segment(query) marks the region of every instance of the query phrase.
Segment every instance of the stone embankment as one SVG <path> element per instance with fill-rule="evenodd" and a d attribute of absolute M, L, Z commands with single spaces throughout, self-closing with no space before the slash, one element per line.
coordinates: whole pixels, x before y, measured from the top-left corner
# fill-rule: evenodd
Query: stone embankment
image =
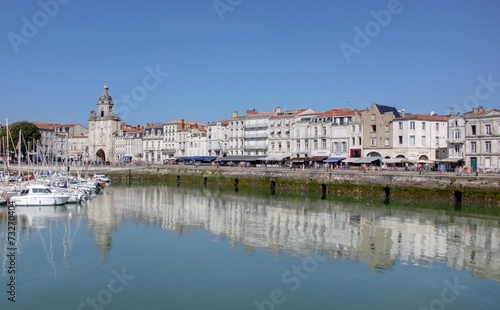
<path fill-rule="evenodd" d="M 500 206 L 500 174 L 478 174 L 472 173 L 458 175 L 454 173 L 421 172 L 409 171 L 371 171 L 308 169 L 293 169 L 272 167 L 250 168 L 179 165 L 154 165 L 152 166 L 97 167 L 96 173 L 107 173 L 115 183 L 134 184 L 157 182 L 167 184 L 184 183 L 226 186 L 237 186 L 241 188 L 271 189 L 277 191 L 285 191 L 305 193 L 310 192 L 321 192 L 325 194 L 344 195 L 383 196 L 389 187 L 391 198 L 440 201 L 454 201 L 458 191 L 463 201 L 479 205 Z"/>

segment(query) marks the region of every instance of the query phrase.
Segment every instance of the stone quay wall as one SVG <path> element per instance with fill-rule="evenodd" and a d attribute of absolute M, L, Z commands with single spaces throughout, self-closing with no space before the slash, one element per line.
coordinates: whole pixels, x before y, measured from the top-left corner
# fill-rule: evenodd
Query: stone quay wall
<path fill-rule="evenodd" d="M 325 194 L 344 195 L 358 195 L 379 197 L 384 194 L 384 188 L 390 188 L 391 198 L 398 198 L 420 200 L 430 200 L 453 201 L 458 190 L 463 197 L 464 202 L 475 203 L 496 206 L 500 206 L 500 175 L 494 174 L 477 175 L 473 173 L 465 174 L 406 171 L 370 171 L 311 169 L 296 169 L 268 167 L 255 168 L 202 166 L 182 165 L 158 165 L 158 166 L 122 168 L 99 172 L 109 174 L 113 182 L 129 184 L 160 182 L 165 184 L 172 183 L 181 183 L 216 184 L 220 186 L 237 186 L 241 188 L 271 188 L 276 191 L 284 191 L 304 193 L 309 192 L 321 192 Z"/>

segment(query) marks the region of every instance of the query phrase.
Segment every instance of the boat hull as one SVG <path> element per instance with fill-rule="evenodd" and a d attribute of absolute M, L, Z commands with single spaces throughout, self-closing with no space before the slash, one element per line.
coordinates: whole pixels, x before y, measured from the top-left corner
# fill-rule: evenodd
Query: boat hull
<path fill-rule="evenodd" d="M 16 205 L 29 206 L 35 206 L 56 205 L 61 205 L 67 203 L 70 197 L 69 195 L 62 195 L 46 197 L 42 196 L 30 195 L 32 196 L 14 196 L 10 198 L 10 202 Z"/>

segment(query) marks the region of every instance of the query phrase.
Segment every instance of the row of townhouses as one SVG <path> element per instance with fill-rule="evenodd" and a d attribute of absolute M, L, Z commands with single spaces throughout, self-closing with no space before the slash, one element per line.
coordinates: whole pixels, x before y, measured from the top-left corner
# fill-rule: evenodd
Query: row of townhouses
<path fill-rule="evenodd" d="M 409 114 L 392 107 L 373 103 L 369 109 L 362 110 L 342 108 L 334 108 L 321 113 L 310 108 L 283 110 L 279 107 L 266 113 L 248 109 L 243 115 L 233 111 L 230 118 L 206 124 L 182 119 L 168 122 L 132 126 L 124 123 L 114 112 L 112 99 L 106 84 L 97 104 L 97 109 L 91 112 L 88 129 L 78 124 L 67 125 L 61 124 L 33 123 L 42 131 L 42 151 L 63 158 L 66 152 L 70 158 L 95 161 L 126 162 L 139 160 L 151 163 L 160 163 L 184 157 L 201 156 L 226 157 L 230 159 L 260 158 L 265 160 L 318 161 L 328 158 L 339 161 L 343 159 L 379 157 L 390 164 L 404 161 L 433 163 L 441 162 L 470 167 L 474 171 L 481 169 L 500 169 L 500 110 L 480 106 L 465 114 L 438 115 L 432 112 L 428 114 Z"/>

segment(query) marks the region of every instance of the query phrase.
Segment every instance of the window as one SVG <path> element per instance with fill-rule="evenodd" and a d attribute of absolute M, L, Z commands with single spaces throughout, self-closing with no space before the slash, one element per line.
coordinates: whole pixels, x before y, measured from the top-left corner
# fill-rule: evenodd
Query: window
<path fill-rule="evenodd" d="M 422 145 L 422 146 L 426 146 L 426 136 L 422 136 L 421 138 L 422 140 L 421 139 L 422 143 L 421 141 Z"/>
<path fill-rule="evenodd" d="M 300 141 L 301 140 L 297 141 L 296 146 L 297 150 L 300 150 Z"/>
<path fill-rule="evenodd" d="M 326 149 L 326 139 L 322 139 L 322 149 Z"/>
<path fill-rule="evenodd" d="M 471 153 L 476 153 L 477 151 L 477 146 L 476 142 L 471 142 Z"/>
<path fill-rule="evenodd" d="M 415 130 L 415 123 L 416 122 L 412 121 L 410 123 L 410 130 Z"/>
<path fill-rule="evenodd" d="M 400 145 L 403 144 L 403 136 L 398 136 L 398 141 Z"/>
<path fill-rule="evenodd" d="M 439 131 L 439 123 L 436 123 L 435 126 L 435 130 L 438 131 Z"/>
<path fill-rule="evenodd" d="M 471 125 L 471 135 L 476 135 L 476 125 Z"/>
<path fill-rule="evenodd" d="M 282 147 L 282 146 L 281 142 L 278 142 L 278 151 L 281 151 Z"/>
<path fill-rule="evenodd" d="M 371 130 L 372 134 L 374 132 L 376 132 L 376 125 L 371 125 Z"/>
<path fill-rule="evenodd" d="M 389 138 L 385 138 L 385 146 L 389 146 L 390 145 L 390 141 Z"/>
<path fill-rule="evenodd" d="M 271 150 L 274 151 L 275 147 L 275 143 L 273 142 L 271 142 Z"/>
<path fill-rule="evenodd" d="M 422 130 L 426 130 L 426 122 L 422 122 Z"/>
<path fill-rule="evenodd" d="M 314 137 L 317 137 L 318 135 L 318 129 L 316 126 L 314 129 Z"/>
<path fill-rule="evenodd" d="M 309 142 L 306 138 L 305 143 L 305 149 L 308 150 L 309 148 Z"/>
<path fill-rule="evenodd" d="M 352 144 L 353 146 L 357 143 L 354 142 L 356 141 L 355 137 L 352 137 Z"/>
<path fill-rule="evenodd" d="M 361 132 L 362 132 L 362 125 L 358 125 L 358 131 Z"/>
<path fill-rule="evenodd" d="M 410 137 L 410 145 L 415 145 L 415 136 L 413 135 L 411 136 Z"/>
<path fill-rule="evenodd" d="M 370 145 L 372 146 L 376 146 L 377 145 L 376 142 L 376 138 L 372 138 L 370 141 Z"/>
<path fill-rule="evenodd" d="M 454 140 L 460 140 L 461 138 L 461 131 L 459 130 L 454 130 L 453 136 L 454 134 Z"/>
<path fill-rule="evenodd" d="M 455 152 L 455 156 L 458 156 L 456 157 L 460 156 L 461 150 L 460 151 L 460 146 L 459 144 L 455 144 L 454 149 Z"/>
<path fill-rule="evenodd" d="M 374 121 L 376 120 L 376 118 L 375 114 L 371 114 L 371 120 Z"/>
<path fill-rule="evenodd" d="M 492 133 L 492 129 L 491 124 L 486 124 L 485 127 L 485 134 L 487 135 L 491 135 Z"/>
<path fill-rule="evenodd" d="M 485 157 L 485 165 L 484 163 L 485 168 L 490 168 L 491 166 L 491 157 Z"/>
<path fill-rule="evenodd" d="M 485 141 L 485 149 L 486 153 L 491 153 L 491 141 Z"/>
<path fill-rule="evenodd" d="M 399 122 L 398 125 L 399 125 L 399 129 L 400 131 L 403 130 L 403 122 Z"/>
<path fill-rule="evenodd" d="M 338 142 L 334 142 L 334 152 L 337 153 L 339 152 Z"/>
<path fill-rule="evenodd" d="M 343 142 L 341 143 L 342 147 L 342 152 L 345 152 L 343 153 L 347 152 L 347 143 L 345 142 Z"/>
<path fill-rule="evenodd" d="M 435 137 L 436 145 L 440 145 L 439 144 L 440 141 L 438 136 Z"/>
<path fill-rule="evenodd" d="M 356 126 L 354 125 L 352 125 L 352 132 L 355 133 L 356 129 L 355 130 Z"/>
<path fill-rule="evenodd" d="M 327 132 L 327 128 L 325 127 L 323 127 L 323 135 L 326 136 Z"/>
<path fill-rule="evenodd" d="M 385 125 L 385 132 L 390 132 L 390 128 L 389 125 Z"/>
<path fill-rule="evenodd" d="M 290 142 L 289 141 L 285 142 L 287 143 L 287 151 L 291 150 L 290 149 Z"/>
<path fill-rule="evenodd" d="M 359 141 L 358 145 L 362 145 L 362 138 L 360 137 L 358 137 L 358 143 Z"/>

